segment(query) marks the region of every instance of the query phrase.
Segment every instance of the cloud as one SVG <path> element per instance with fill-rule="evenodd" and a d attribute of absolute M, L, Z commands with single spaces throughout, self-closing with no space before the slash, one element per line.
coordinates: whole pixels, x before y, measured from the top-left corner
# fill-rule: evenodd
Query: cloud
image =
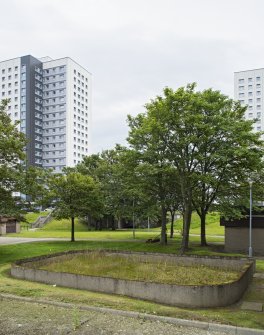
<path fill-rule="evenodd" d="M 0 30 L 1 46 L 1 59 L 7 59 L 28 54 L 38 57 L 49 55 L 54 58 L 69 56 L 77 61 L 93 74 L 93 119 L 92 146 L 94 152 L 113 147 L 116 142 L 125 143 L 127 132 L 126 118 L 128 113 L 134 115 L 144 110 L 144 104 L 157 95 L 167 86 L 175 88 L 196 81 L 199 89 L 212 87 L 232 96 L 233 92 L 233 71 L 264 67 L 263 60 L 264 47 L 262 42 L 264 1 L 260 0 L 232 0 L 198 0 L 78 0 L 10 0 L 1 3 L 1 26 Z"/>

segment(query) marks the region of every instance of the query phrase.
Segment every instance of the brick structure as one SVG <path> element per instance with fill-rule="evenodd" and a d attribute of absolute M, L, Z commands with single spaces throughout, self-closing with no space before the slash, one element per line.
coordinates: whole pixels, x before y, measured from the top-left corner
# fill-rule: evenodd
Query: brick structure
<path fill-rule="evenodd" d="M 20 231 L 20 224 L 17 220 L 16 218 L 12 217 L 6 217 L 0 216 L 0 235 L 5 235 L 9 233 L 19 233 Z"/>
<path fill-rule="evenodd" d="M 249 245 L 249 212 L 243 218 L 237 219 L 227 220 L 223 218 L 220 219 L 220 225 L 225 227 L 225 251 L 230 252 L 235 252 L 248 253 Z M 253 254 L 258 255 L 264 255 L 264 211 L 255 212 L 255 210 L 252 214 L 252 242 Z"/>

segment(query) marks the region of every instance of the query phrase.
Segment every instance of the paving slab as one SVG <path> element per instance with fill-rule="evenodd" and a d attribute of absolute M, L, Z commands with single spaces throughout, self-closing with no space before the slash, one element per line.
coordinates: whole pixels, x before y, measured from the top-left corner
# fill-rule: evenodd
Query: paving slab
<path fill-rule="evenodd" d="M 262 312 L 263 310 L 263 305 L 262 303 L 254 302 L 250 302 L 244 301 L 241 306 L 241 309 L 244 310 L 249 310 L 253 311 Z"/>
<path fill-rule="evenodd" d="M 264 273 L 255 273 L 253 276 L 254 278 L 263 279 L 264 279 Z"/>

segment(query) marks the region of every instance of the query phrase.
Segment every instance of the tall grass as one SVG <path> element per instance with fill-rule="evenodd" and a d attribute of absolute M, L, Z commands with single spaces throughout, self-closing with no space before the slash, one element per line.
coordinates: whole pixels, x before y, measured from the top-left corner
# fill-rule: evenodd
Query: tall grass
<path fill-rule="evenodd" d="M 125 256 L 97 251 L 94 251 L 89 253 L 60 256 L 50 259 L 43 264 L 43 262 L 32 264 L 36 267 L 50 271 L 63 272 L 67 272 L 86 275 L 99 276 L 123 279 L 173 284 L 190 285 L 211 285 L 227 283 L 236 280 L 240 272 L 214 267 L 201 265 L 185 266 L 176 264 L 170 261 L 155 261 L 145 260 L 137 256 Z"/>

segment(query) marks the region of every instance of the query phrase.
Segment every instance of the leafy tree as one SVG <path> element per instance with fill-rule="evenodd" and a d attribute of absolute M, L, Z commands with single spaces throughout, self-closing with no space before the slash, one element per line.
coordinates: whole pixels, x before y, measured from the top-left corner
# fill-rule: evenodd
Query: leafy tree
<path fill-rule="evenodd" d="M 158 96 L 146 105 L 146 113 L 141 114 L 134 118 L 129 117 L 130 132 L 128 140 L 130 144 L 142 157 L 149 165 L 149 171 L 156 169 L 156 176 L 149 185 L 153 185 L 155 179 L 159 188 L 158 192 L 163 213 L 162 234 L 162 241 L 165 235 L 166 198 L 169 191 L 166 182 L 169 171 L 174 168 L 180 195 L 180 205 L 183 215 L 183 236 L 181 248 L 182 253 L 188 248 L 191 217 L 193 207 L 199 212 L 202 220 L 202 235 L 205 235 L 205 217 L 211 205 L 220 193 L 220 189 L 228 186 L 230 180 L 235 184 L 251 172 L 261 166 L 262 146 L 259 136 L 251 132 L 252 126 L 251 121 L 245 121 L 243 117 L 245 109 L 217 91 L 207 90 L 200 92 L 195 91 L 195 83 L 181 88 L 175 91 L 169 88 L 164 88 L 164 96 Z M 207 243 L 204 238 L 201 243 Z"/>
<path fill-rule="evenodd" d="M 26 144 L 25 136 L 18 130 L 18 122 L 13 124 L 6 111 L 8 100 L 3 100 L 0 104 L 0 215 L 18 215 L 18 209 L 15 200 L 12 196 L 12 192 L 19 191 L 19 182 L 22 173 L 21 162 L 26 157 L 23 150 Z"/>
<path fill-rule="evenodd" d="M 194 207 L 201 219 L 201 245 L 206 245 L 205 223 L 207 214 L 214 202 L 223 204 L 224 199 L 228 196 L 229 200 L 231 196 L 239 199 L 242 206 L 240 186 L 247 183 L 249 176 L 258 171 L 262 170 L 263 143 L 260 139 L 260 134 L 252 132 L 252 125 L 254 121 L 245 120 L 244 115 L 246 108 L 235 102 L 219 92 L 209 89 L 199 93 L 199 100 L 201 108 L 201 118 L 200 123 L 204 124 L 201 140 L 197 148 L 198 155 L 196 156 L 197 162 L 197 182 L 193 192 L 192 202 Z M 229 211 L 233 204 L 230 201 Z"/>
<path fill-rule="evenodd" d="M 130 145 L 137 155 L 138 166 L 136 167 L 136 171 L 141 181 L 141 185 L 144 191 L 145 195 L 153 201 L 161 211 L 161 244 L 167 244 L 167 230 L 166 232 L 167 214 L 170 207 L 171 209 L 175 199 L 172 201 L 171 195 L 177 190 L 172 190 L 172 184 L 175 185 L 174 181 L 177 176 L 175 168 L 170 165 L 172 164 L 168 161 L 166 153 L 167 149 L 167 143 L 164 139 L 164 135 L 166 131 L 163 126 L 158 117 L 156 118 L 151 111 L 151 105 L 146 105 L 147 113 L 133 117 L 129 116 L 128 121 L 130 129 L 128 140 Z"/>
<path fill-rule="evenodd" d="M 23 173 L 20 179 L 20 185 L 19 187 L 22 194 L 26 195 L 24 202 L 23 200 L 24 205 L 28 208 L 32 208 L 33 204 L 41 206 L 46 204 L 46 202 L 49 196 L 48 181 L 51 176 L 51 170 L 47 169 L 39 168 L 34 166 L 24 167 Z"/>
<path fill-rule="evenodd" d="M 103 211 L 104 215 L 111 220 L 113 231 L 115 228 L 115 219 L 120 221 L 121 206 L 120 193 L 121 188 L 120 181 L 117 175 L 118 167 L 119 154 L 120 150 L 116 149 L 106 150 L 101 153 L 102 154 L 93 155 L 85 157 L 82 163 L 77 166 L 77 170 L 83 174 L 93 177 L 99 183 L 100 187 L 100 191 L 103 201 L 104 206 Z"/>
<path fill-rule="evenodd" d="M 169 180 L 167 173 L 172 167 L 176 170 L 180 188 L 182 203 L 181 203 L 184 218 L 182 250 L 184 251 L 188 246 L 190 225 L 192 209 L 192 196 L 193 182 L 196 165 L 195 157 L 197 144 L 196 143 L 199 139 L 199 135 L 193 126 L 198 116 L 197 101 L 194 97 L 194 86 L 189 85 L 186 90 L 182 88 L 175 92 L 168 88 L 164 90 L 164 98 L 159 96 L 146 105 L 146 113 L 138 115 L 135 119 L 130 117 L 129 124 L 131 130 L 128 139 L 129 143 L 137 150 L 153 160 L 149 163 L 157 169 L 157 180 L 158 190 L 162 211 L 162 221 L 161 242 L 164 243 L 166 236 L 166 196 L 168 191 L 166 185 Z"/>
<path fill-rule="evenodd" d="M 127 163 L 128 150 L 118 144 L 114 149 L 104 151 L 100 154 L 88 156 L 84 158 L 83 162 L 77 166 L 77 170 L 81 173 L 91 176 L 99 182 L 100 186 L 100 190 L 103 200 L 104 206 L 103 210 L 104 216 L 107 220 L 110 219 L 112 223 L 112 229 L 115 229 L 115 222 L 117 222 L 120 229 L 122 226 L 122 222 L 128 220 L 132 221 L 132 219 L 134 208 L 133 204 L 139 203 L 136 190 L 132 185 L 132 180 L 130 171 L 132 167 Z"/>
<path fill-rule="evenodd" d="M 76 172 L 67 172 L 67 170 L 65 175 L 55 175 L 50 178 L 49 187 L 51 193 L 51 197 L 55 203 L 56 207 L 54 213 L 55 217 L 60 218 L 71 218 L 71 242 L 75 241 L 74 232 L 74 226 L 75 218 L 79 216 L 83 217 L 89 214 L 96 216 L 100 215 L 102 204 L 99 192 L 98 184 L 90 176 L 86 176 Z"/>
<path fill-rule="evenodd" d="M 151 217 L 153 221 L 157 216 L 157 206 L 156 199 L 151 192 L 151 185 L 148 184 L 149 180 L 148 181 L 145 167 L 142 163 L 141 156 L 135 150 L 123 149 L 123 151 L 119 158 L 119 179 L 122 181 L 121 186 L 122 184 L 123 211 L 122 215 L 128 220 L 133 223 L 133 228 L 135 228 L 136 224 L 146 224 L 143 222 L 147 222 L 149 217 Z M 132 231 L 135 238 L 135 230 Z"/>

